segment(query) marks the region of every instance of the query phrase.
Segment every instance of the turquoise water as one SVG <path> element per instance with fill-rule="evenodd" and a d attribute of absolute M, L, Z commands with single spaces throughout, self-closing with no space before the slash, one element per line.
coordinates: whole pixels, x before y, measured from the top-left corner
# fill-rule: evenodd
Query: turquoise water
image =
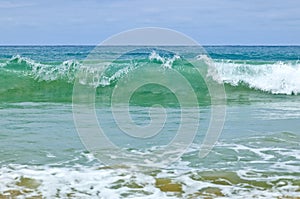
<path fill-rule="evenodd" d="M 123 55 L 112 63 L 102 76 L 86 67 L 84 59 L 93 53 L 94 46 L 0 46 L 0 113 L 1 117 L 0 142 L 0 198 L 10 197 L 73 198 L 199 198 L 207 197 L 218 198 L 278 198 L 299 197 L 300 193 L 300 103 L 299 99 L 300 87 L 300 47 L 290 46 L 208 46 L 204 47 L 213 60 L 216 73 L 225 86 L 227 111 L 222 133 L 211 152 L 204 158 L 199 158 L 198 153 L 209 125 L 211 113 L 211 102 L 207 86 L 187 60 L 199 57 L 197 50 L 189 47 L 169 47 L 170 53 L 152 47 L 143 48 Z M 87 74 L 93 76 L 92 81 L 81 81 L 83 86 L 94 87 L 96 94 L 95 108 L 99 122 L 110 140 L 120 147 L 130 152 L 146 156 L 157 148 L 169 143 L 180 125 L 180 117 L 181 109 L 178 98 L 167 88 L 150 84 L 137 90 L 130 99 L 130 114 L 137 125 L 146 125 L 150 123 L 149 107 L 156 104 L 164 105 L 167 115 L 165 125 L 159 134 L 147 139 L 136 138 L 122 134 L 115 121 L 110 109 L 111 95 L 116 86 L 142 66 L 153 68 L 163 74 L 171 68 L 181 72 L 191 84 L 198 100 L 200 113 L 199 128 L 193 141 L 181 158 L 167 167 L 129 167 L 126 162 L 110 167 L 106 166 L 85 148 L 78 135 L 74 122 L 72 106 L 73 88 L 77 73 L 83 69 Z M 101 60 L 91 61 L 91 66 L 111 61 L 112 55 L 118 54 L 118 47 L 101 47 L 97 53 L 101 54 Z M 177 85 L 180 93 L 184 93 L 180 86 L 170 80 L 171 84 Z M 180 53 L 180 57 L 170 51 L 173 49 Z M 143 75 L 134 76 L 142 82 Z M 119 109 L 120 114 L 125 110 Z M 160 126 L 161 122 L 153 125 Z"/>

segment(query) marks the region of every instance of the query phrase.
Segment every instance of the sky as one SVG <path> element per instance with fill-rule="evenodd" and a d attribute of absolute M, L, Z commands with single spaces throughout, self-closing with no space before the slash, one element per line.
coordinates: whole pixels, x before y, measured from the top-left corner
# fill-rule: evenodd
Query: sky
<path fill-rule="evenodd" d="M 170 28 L 187 35 L 203 45 L 300 45 L 300 1 L 294 0 L 175 0 L 62 0 L 0 0 L 0 45 L 74 45 L 78 44 L 95 45 L 113 35 L 133 28 L 154 27 Z"/>

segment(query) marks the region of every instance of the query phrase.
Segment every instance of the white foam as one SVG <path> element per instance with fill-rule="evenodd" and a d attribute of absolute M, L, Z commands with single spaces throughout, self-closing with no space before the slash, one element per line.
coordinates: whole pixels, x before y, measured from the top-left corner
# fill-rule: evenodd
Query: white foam
<path fill-rule="evenodd" d="M 170 58 L 163 57 L 159 55 L 156 51 L 152 51 L 152 52 L 149 57 L 149 60 L 154 60 L 162 62 L 162 66 L 165 68 L 172 68 L 173 62 L 181 58 L 179 57 L 181 56 L 174 54 L 176 55 L 172 55 L 174 56 Z"/>
<path fill-rule="evenodd" d="M 265 64 L 250 64 L 246 62 L 244 63 L 236 63 L 232 61 L 215 61 L 216 70 L 221 77 L 224 83 L 228 83 L 232 85 L 232 86 L 236 86 L 242 83 L 246 84 L 251 88 L 257 89 L 263 91 L 269 92 L 273 94 L 288 94 L 288 95 L 300 93 L 300 63 L 296 62 L 295 63 L 289 62 L 263 63 Z"/>
<path fill-rule="evenodd" d="M 244 169 L 237 171 L 238 176 L 244 180 L 269 182 L 275 185 L 266 190 L 255 186 L 250 185 L 244 188 L 245 183 L 235 184 L 232 185 L 230 181 L 226 184 L 222 185 L 208 180 L 196 180 L 190 176 L 198 175 L 201 179 L 201 173 L 196 170 L 185 171 L 179 170 L 161 170 L 156 176 L 149 173 L 145 170 L 144 172 L 136 168 L 116 168 L 112 169 L 103 167 L 90 167 L 79 165 L 72 167 L 53 167 L 41 166 L 9 165 L 0 167 L 0 195 L 9 190 L 28 190 L 23 197 L 43 195 L 43 198 L 66 198 L 71 195 L 74 198 L 121 198 L 127 195 L 126 198 L 184 198 L 199 193 L 199 190 L 207 188 L 216 188 L 220 190 L 224 196 L 219 198 L 238 198 L 249 197 L 270 198 L 288 196 L 297 196 L 299 187 L 292 184 L 288 179 L 294 179 L 299 180 L 298 176 L 289 175 L 267 176 L 261 175 L 265 172 Z M 182 194 L 161 191 L 155 184 L 156 182 L 155 178 L 164 178 L 171 179 L 173 183 L 178 183 L 182 185 Z M 19 186 L 16 183 L 22 178 L 28 178 L 32 179 L 41 184 L 36 188 L 31 188 Z M 212 175 L 214 171 L 209 171 Z"/>
<path fill-rule="evenodd" d="M 24 75 L 29 76 L 39 81 L 52 81 L 60 79 L 65 79 L 69 82 L 73 82 L 74 81 L 76 72 L 79 68 L 81 64 L 78 61 L 74 60 L 67 60 L 62 63 L 58 65 L 53 65 L 43 64 L 35 61 L 29 58 L 20 56 L 21 55 L 17 55 L 15 56 L 14 56 L 4 64 L 3 63 L 1 67 L 6 67 L 13 63 L 23 64 L 24 70 L 17 70 L 13 68 L 9 70 L 16 73 L 21 73 Z"/>
<path fill-rule="evenodd" d="M 153 177 L 142 174 L 129 171 L 122 169 L 103 169 L 83 167 L 63 168 L 57 168 L 13 165 L 9 167 L 2 167 L 0 170 L 0 193 L 9 190 L 21 190 L 25 188 L 18 186 L 14 183 L 22 177 L 33 179 L 42 184 L 35 190 L 30 190 L 36 193 L 34 195 L 39 195 L 39 191 L 46 198 L 67 198 L 67 194 L 72 194 L 72 196 L 76 198 L 87 197 L 114 198 L 120 198 L 121 194 L 128 193 L 131 189 L 126 186 L 122 186 L 122 184 L 130 183 L 134 178 L 136 183 L 142 186 L 150 183 L 154 183 Z M 157 188 L 146 186 L 145 189 L 151 192 L 153 197 L 158 193 Z M 113 186 L 117 186 L 120 185 L 120 188 L 113 188 Z"/>

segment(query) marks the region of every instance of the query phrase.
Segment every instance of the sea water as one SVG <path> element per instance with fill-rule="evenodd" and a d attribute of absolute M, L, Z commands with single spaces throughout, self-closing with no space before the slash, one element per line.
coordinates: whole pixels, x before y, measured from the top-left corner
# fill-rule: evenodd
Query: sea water
<path fill-rule="evenodd" d="M 226 95 L 226 115 L 221 134 L 212 150 L 203 158 L 199 158 L 199 150 L 209 125 L 211 113 L 211 102 L 208 89 L 201 79 L 197 79 L 189 65 L 182 64 L 180 60 L 186 57 L 198 58 L 197 52 L 183 47 L 177 47 L 181 55 L 167 54 L 151 47 L 144 51 L 132 52 L 116 61 L 105 72 L 104 77 L 86 70 L 96 78 L 91 86 L 95 89 L 95 109 L 99 122 L 110 140 L 119 147 L 142 156 L 149 154 L 158 147 L 164 146 L 170 142 L 180 125 L 181 108 L 177 98 L 166 88 L 149 85 L 137 91 L 129 102 L 130 114 L 135 123 L 142 126 L 150 123 L 152 117 L 148 113 L 150 106 L 161 104 L 167 114 L 166 123 L 160 134 L 147 139 L 141 139 L 130 136 L 120 136 L 121 131 L 115 121 L 110 109 L 111 95 L 116 84 L 141 65 L 157 65 L 162 72 L 171 69 L 181 70 L 190 81 L 198 99 L 200 116 L 198 130 L 192 142 L 179 159 L 164 167 L 157 167 L 150 165 L 138 168 L 121 161 L 118 165 L 106 165 L 87 149 L 79 136 L 74 122 L 72 101 L 74 85 L 78 71 L 85 67 L 85 60 L 95 46 L 0 46 L 0 52 L 0 190 L 0 198 L 206 198 L 295 198 L 300 197 L 300 73 L 300 47 L 294 46 L 208 46 L 204 47 L 212 59 L 220 82 L 224 84 Z M 117 52 L 118 47 L 100 47 L 100 54 L 107 59 L 99 61 L 107 62 L 112 54 Z M 127 110 L 119 109 L 120 113 Z"/>

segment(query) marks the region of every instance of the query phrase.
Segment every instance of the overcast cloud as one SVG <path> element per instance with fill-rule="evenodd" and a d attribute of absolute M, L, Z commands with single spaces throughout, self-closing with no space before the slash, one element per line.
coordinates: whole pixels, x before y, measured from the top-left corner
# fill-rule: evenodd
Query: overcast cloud
<path fill-rule="evenodd" d="M 105 0 L 101 1 L 93 0 L 68 0 L 62 1 L 54 0 L 50 1 L 30 0 L 25 1 L 17 0 L 2 0 L 0 4 L 0 44 L 4 45 L 23 44 L 97 44 L 108 37 L 112 35 L 128 29 L 150 26 L 164 27 L 174 29 L 188 35 L 193 38 L 201 44 L 246 44 L 250 45 L 267 44 L 271 45 L 282 44 L 300 45 L 300 1 L 292 0 L 246 0 L 242 1 L 236 0 L 189 0 L 185 1 L 173 0 L 153 0 L 149 1 L 135 0 L 121 0 L 111 1 Z"/>

